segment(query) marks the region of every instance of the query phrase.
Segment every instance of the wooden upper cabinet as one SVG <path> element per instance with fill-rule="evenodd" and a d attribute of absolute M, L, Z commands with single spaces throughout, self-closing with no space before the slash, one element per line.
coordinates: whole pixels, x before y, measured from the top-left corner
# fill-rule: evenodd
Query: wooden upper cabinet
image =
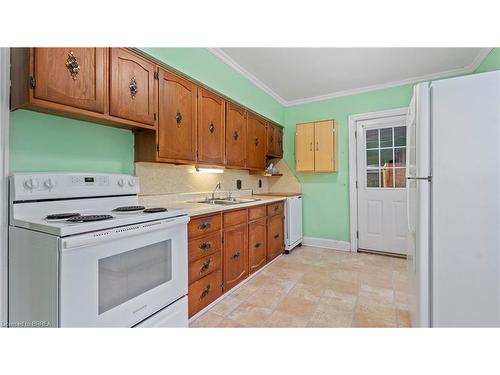
<path fill-rule="evenodd" d="M 247 124 L 247 112 L 245 109 L 230 102 L 227 102 L 226 107 L 226 165 L 232 167 L 245 167 L 246 161 L 246 146 Z"/>
<path fill-rule="evenodd" d="M 306 123 L 304 124 L 297 124 L 296 129 L 296 171 L 314 171 L 314 123 Z"/>
<path fill-rule="evenodd" d="M 77 48 L 69 47 L 67 48 L 33 48 L 33 58 L 34 98 L 101 113 L 105 112 L 106 82 L 106 48 Z"/>
<path fill-rule="evenodd" d="M 160 67 L 159 72 L 159 102 L 158 125 L 158 158 L 165 159 L 175 162 L 187 162 L 196 160 L 196 135 L 197 113 L 197 86 L 193 83 L 170 72 Z"/>
<path fill-rule="evenodd" d="M 334 120 L 327 120 L 329 121 L 315 122 L 314 126 L 315 142 L 315 171 L 320 172 L 332 172 L 336 171 L 336 151 L 335 140 L 336 136 L 335 131 L 335 124 Z"/>
<path fill-rule="evenodd" d="M 153 62 L 137 54 L 130 50 L 122 48 L 111 48 L 110 53 L 110 115 L 145 124 L 155 126 L 156 121 L 155 116 L 157 105 L 157 101 L 156 97 L 157 87 L 155 78 L 156 66 Z"/>
<path fill-rule="evenodd" d="M 283 147 L 282 142 L 283 133 L 281 127 L 275 124 L 270 122 L 268 125 L 266 133 L 266 153 L 268 156 L 281 158 L 283 156 L 283 152 L 282 147 Z"/>
<path fill-rule="evenodd" d="M 225 161 L 225 100 L 219 96 L 203 88 L 198 88 L 198 162 L 208 164 L 213 164 L 222 165 Z"/>
<path fill-rule="evenodd" d="M 296 171 L 337 172 L 337 157 L 336 134 L 336 124 L 335 120 L 327 120 L 325 121 L 297 124 L 296 129 Z"/>
<path fill-rule="evenodd" d="M 275 155 L 280 158 L 284 157 L 283 156 L 283 130 L 280 126 L 275 126 Z"/>
<path fill-rule="evenodd" d="M 253 113 L 248 112 L 247 133 L 247 148 L 246 146 L 247 161 L 246 165 L 248 169 L 259 170 L 264 170 L 266 161 L 265 159 L 266 153 L 266 135 L 267 121 L 263 118 Z"/>

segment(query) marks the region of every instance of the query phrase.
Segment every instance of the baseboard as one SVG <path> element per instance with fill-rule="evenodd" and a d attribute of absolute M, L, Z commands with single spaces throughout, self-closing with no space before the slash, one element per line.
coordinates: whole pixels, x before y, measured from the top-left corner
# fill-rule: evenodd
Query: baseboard
<path fill-rule="evenodd" d="M 303 237 L 303 245 L 308 246 L 330 249 L 344 251 L 351 251 L 351 247 L 349 242 L 343 241 L 334 240 L 330 239 L 313 237 Z"/>

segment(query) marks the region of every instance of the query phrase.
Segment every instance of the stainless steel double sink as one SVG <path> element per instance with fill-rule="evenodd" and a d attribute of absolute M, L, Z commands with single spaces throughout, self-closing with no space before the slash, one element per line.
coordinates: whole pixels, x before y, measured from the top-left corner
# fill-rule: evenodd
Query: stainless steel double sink
<path fill-rule="evenodd" d="M 234 198 L 230 197 L 232 198 L 207 198 L 204 200 L 192 202 L 193 203 L 200 203 L 218 205 L 234 205 L 248 203 L 259 201 L 262 199 L 254 198 Z"/>

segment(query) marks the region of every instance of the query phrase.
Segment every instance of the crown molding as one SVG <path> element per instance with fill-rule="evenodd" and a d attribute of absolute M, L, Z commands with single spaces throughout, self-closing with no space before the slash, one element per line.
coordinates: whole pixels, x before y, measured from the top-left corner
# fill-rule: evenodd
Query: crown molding
<path fill-rule="evenodd" d="M 331 99 L 339 97 L 348 96 L 358 94 L 405 85 L 463 75 L 469 74 L 475 71 L 493 48 L 482 48 L 472 62 L 463 68 L 454 69 L 410 78 L 381 84 L 366 86 L 360 88 L 337 91 L 322 95 L 292 100 L 286 100 L 252 74 L 240 65 L 220 48 L 208 48 L 208 50 L 229 66 L 238 72 L 276 100 L 281 104 L 286 107 Z"/>

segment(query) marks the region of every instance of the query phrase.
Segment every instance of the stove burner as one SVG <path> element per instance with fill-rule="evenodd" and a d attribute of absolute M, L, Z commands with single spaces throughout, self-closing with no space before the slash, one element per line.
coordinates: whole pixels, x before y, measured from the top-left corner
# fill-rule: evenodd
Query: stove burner
<path fill-rule="evenodd" d="M 146 213 L 153 213 L 164 212 L 168 211 L 167 208 L 157 207 L 155 208 L 149 208 L 144 210 L 143 212 Z"/>
<path fill-rule="evenodd" d="M 113 210 L 113 211 L 122 212 L 128 212 L 141 211 L 145 209 L 145 207 L 143 206 L 125 206 L 121 207 L 118 207 Z"/>
<path fill-rule="evenodd" d="M 110 215 L 82 215 L 80 216 L 73 217 L 66 220 L 69 222 L 73 222 L 77 223 L 82 222 L 90 222 L 104 220 L 112 219 L 114 217 Z"/>
<path fill-rule="evenodd" d="M 78 213 L 59 213 L 57 214 L 51 214 L 47 215 L 45 219 L 50 220 L 66 219 L 80 216 L 80 214 Z"/>

